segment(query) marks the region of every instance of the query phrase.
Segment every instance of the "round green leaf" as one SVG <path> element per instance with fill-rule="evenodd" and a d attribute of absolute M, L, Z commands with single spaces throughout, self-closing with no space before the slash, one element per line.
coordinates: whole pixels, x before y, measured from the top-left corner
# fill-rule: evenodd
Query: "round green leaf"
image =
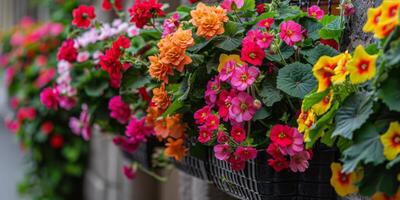
<path fill-rule="evenodd" d="M 289 95 L 295 97 L 302 98 L 314 89 L 316 85 L 316 81 L 312 74 L 312 69 L 310 65 L 303 64 L 298 62 L 286 66 L 280 70 L 277 79 L 277 87 L 281 90 Z"/>

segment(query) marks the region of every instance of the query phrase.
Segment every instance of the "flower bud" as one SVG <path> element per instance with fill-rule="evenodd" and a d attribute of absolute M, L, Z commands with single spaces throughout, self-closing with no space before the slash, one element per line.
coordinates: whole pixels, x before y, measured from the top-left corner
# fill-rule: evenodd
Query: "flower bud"
<path fill-rule="evenodd" d="M 260 100 L 256 99 L 253 101 L 253 105 L 256 109 L 260 109 L 262 106 L 262 104 Z"/>

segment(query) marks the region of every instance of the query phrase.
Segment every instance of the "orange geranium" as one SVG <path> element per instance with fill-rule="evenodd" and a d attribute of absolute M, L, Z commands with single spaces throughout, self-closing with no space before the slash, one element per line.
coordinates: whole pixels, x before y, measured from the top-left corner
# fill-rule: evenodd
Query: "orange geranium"
<path fill-rule="evenodd" d="M 189 47 L 194 45 L 194 40 L 192 36 L 192 31 L 191 29 L 187 30 L 182 30 L 184 29 L 180 28 L 172 35 L 171 39 L 172 43 L 182 49 L 186 49 Z"/>
<path fill-rule="evenodd" d="M 156 79 L 165 83 L 168 83 L 169 79 L 168 78 L 169 75 L 174 75 L 172 67 L 169 65 L 163 64 L 160 60 L 158 56 L 150 56 L 149 59 L 151 64 L 149 68 L 149 73 L 151 77 Z"/>
<path fill-rule="evenodd" d="M 375 193 L 372 197 L 371 199 L 374 200 L 399 200 L 400 198 L 400 189 L 398 189 L 396 193 L 392 196 L 390 196 L 384 193 L 380 192 Z"/>
<path fill-rule="evenodd" d="M 331 184 L 334 188 L 337 194 L 341 196 L 344 196 L 358 192 L 358 188 L 356 184 L 362 179 L 363 175 L 362 171 L 353 172 L 348 174 L 342 173 L 342 165 L 339 163 L 332 163 L 331 166 L 332 175 L 330 181 Z"/>
<path fill-rule="evenodd" d="M 153 91 L 153 96 L 152 101 L 156 106 L 162 110 L 166 110 L 170 104 L 170 97 L 169 97 L 167 92 L 165 89 L 165 84 L 160 84 L 162 85 L 158 88 L 154 88 Z"/>
<path fill-rule="evenodd" d="M 172 42 L 172 37 L 174 36 L 169 35 L 164 38 L 160 40 L 158 46 L 160 50 L 160 58 L 162 63 L 166 65 L 169 65 L 175 67 L 178 71 L 182 72 L 184 68 L 184 66 L 191 63 L 192 59 L 188 56 L 185 53 L 186 49 L 182 48 L 181 47 L 176 45 Z"/>
<path fill-rule="evenodd" d="M 181 160 L 186 154 L 188 150 L 185 148 L 184 144 L 184 140 L 181 138 L 175 140 L 171 138 L 170 137 L 167 141 L 165 152 L 165 156 L 166 155 L 170 157 L 174 157 L 177 160 Z"/>
<path fill-rule="evenodd" d="M 155 125 L 154 129 L 155 133 L 158 137 L 164 138 L 171 137 L 176 139 L 179 138 L 183 137 L 186 130 L 186 125 L 182 123 L 182 116 L 179 114 L 175 114 L 175 115 L 160 119 L 156 120 L 154 125 Z"/>
<path fill-rule="evenodd" d="M 208 6 L 203 3 L 199 3 L 196 8 L 195 10 L 191 11 L 191 17 L 192 17 L 191 21 L 194 26 L 196 26 L 197 30 L 197 35 L 209 39 L 217 35 L 220 35 L 224 33 L 224 23 L 228 21 L 228 16 L 227 18 L 226 12 L 222 7 Z"/>

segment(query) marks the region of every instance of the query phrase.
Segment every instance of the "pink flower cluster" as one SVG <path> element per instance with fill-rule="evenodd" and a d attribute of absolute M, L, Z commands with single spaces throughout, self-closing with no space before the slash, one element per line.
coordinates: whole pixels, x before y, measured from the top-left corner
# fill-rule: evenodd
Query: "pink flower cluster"
<path fill-rule="evenodd" d="M 88 107 L 86 104 L 82 104 L 82 111 L 81 111 L 79 119 L 75 117 L 71 117 L 69 121 L 69 127 L 70 127 L 72 132 L 77 135 L 81 135 L 83 139 L 87 141 L 90 139 L 91 135 L 90 116 Z"/>
<path fill-rule="evenodd" d="M 271 142 L 266 151 L 272 158 L 268 160 L 268 164 L 272 167 L 277 171 L 281 171 L 288 168 L 294 172 L 304 172 L 308 168 L 309 164 L 308 160 L 312 159 L 311 158 L 311 152 L 304 149 L 304 144 L 303 135 L 298 132 L 297 128 L 293 128 L 286 125 L 282 125 L 278 124 L 273 126 L 270 133 L 270 138 Z M 288 160 L 286 157 L 289 157 L 289 162 Z"/>
<path fill-rule="evenodd" d="M 124 124 L 128 123 L 131 117 L 131 110 L 128 105 L 124 102 L 123 101 L 121 96 L 115 96 L 111 98 L 109 102 L 108 107 L 111 112 L 110 114 L 111 118 L 112 118 L 116 119 L 119 123 Z"/>
<path fill-rule="evenodd" d="M 257 27 L 261 29 L 250 30 L 245 37 L 242 42 L 241 59 L 242 60 L 248 63 L 258 66 L 262 65 L 265 54 L 264 50 L 270 47 L 270 46 L 274 39 L 274 36 L 268 32 L 270 27 L 274 22 L 272 18 L 268 18 L 270 19 L 265 19 L 267 20 L 272 21 L 270 25 L 268 27 L 263 24 L 264 20 L 259 23 Z"/>
<path fill-rule="evenodd" d="M 165 20 L 162 27 L 163 29 L 162 37 L 164 38 L 165 37 L 168 35 L 173 34 L 179 28 L 180 22 L 180 17 L 179 13 L 174 13 L 171 17 Z"/>
<path fill-rule="evenodd" d="M 77 92 L 76 89 L 71 86 L 71 82 L 72 78 L 71 79 L 70 71 L 72 67 L 72 64 L 66 61 L 62 60 L 58 62 L 57 68 L 58 76 L 56 81 L 57 85 L 56 86 L 56 90 L 58 91 L 59 97 L 59 106 L 67 110 L 71 109 L 75 106 L 76 102 L 76 101 L 75 97 Z"/>

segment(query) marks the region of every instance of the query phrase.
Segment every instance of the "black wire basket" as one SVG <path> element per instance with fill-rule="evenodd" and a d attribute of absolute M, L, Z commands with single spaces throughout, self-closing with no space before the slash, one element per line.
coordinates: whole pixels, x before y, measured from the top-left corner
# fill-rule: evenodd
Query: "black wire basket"
<path fill-rule="evenodd" d="M 210 171 L 212 179 L 217 188 L 236 198 L 246 200 L 292 200 L 297 199 L 298 187 L 298 174 L 288 172 L 288 171 L 277 172 L 267 164 L 268 156 L 265 151 L 259 151 L 256 159 L 252 161 L 248 161 L 244 170 L 238 171 L 233 171 L 229 163 L 227 162 L 216 159 L 215 156 L 210 156 Z"/>
<path fill-rule="evenodd" d="M 136 151 L 132 153 L 124 151 L 123 150 L 123 155 L 129 160 L 137 162 L 147 169 L 153 168 L 152 161 L 152 154 L 153 154 L 156 147 L 159 147 L 163 145 L 155 138 L 150 138 L 145 142 L 141 143 L 137 150 Z"/>
<path fill-rule="evenodd" d="M 340 0 L 293 0 L 289 3 L 292 5 L 298 6 L 302 9 L 306 9 L 313 5 L 317 5 L 320 6 L 323 10 L 329 14 L 338 14 L 338 10 L 335 8 L 339 7 L 340 3 Z M 270 0 L 256 0 L 257 5 L 258 4 L 263 3 L 269 3 L 272 1 Z"/>

